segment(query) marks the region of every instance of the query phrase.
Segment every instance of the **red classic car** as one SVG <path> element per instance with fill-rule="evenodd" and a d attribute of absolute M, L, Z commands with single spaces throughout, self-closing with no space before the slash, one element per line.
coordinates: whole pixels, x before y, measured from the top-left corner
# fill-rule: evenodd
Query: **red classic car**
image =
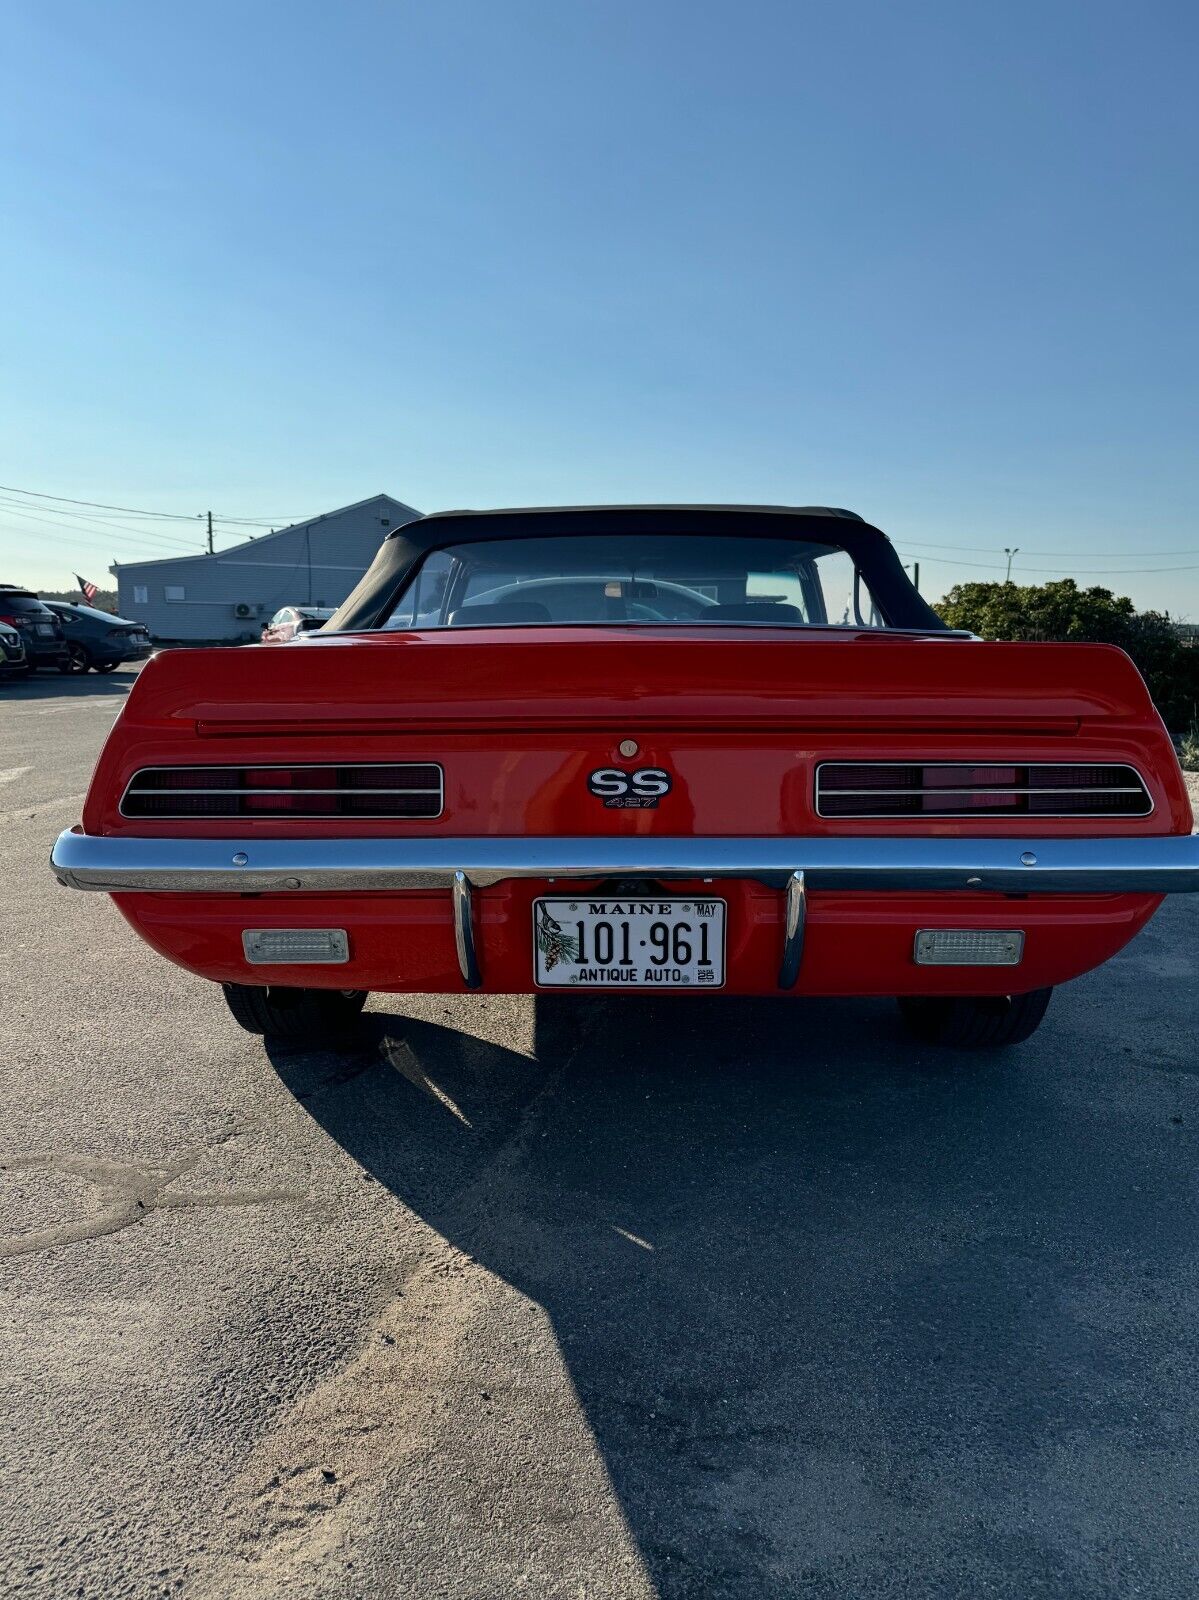
<path fill-rule="evenodd" d="M 777 995 L 893 995 L 918 1036 L 962 1046 L 1023 1040 L 1041 1021 L 1052 987 L 1109 959 L 1148 922 L 1166 891 L 1199 891 L 1199 844 L 1173 746 L 1130 659 L 1106 645 L 994 644 L 948 630 L 911 585 L 887 537 L 849 511 L 680 506 L 454 512 L 426 517 L 392 532 L 360 584 L 305 650 L 171 651 L 151 660 L 132 689 L 98 763 L 80 826 L 61 835 L 51 859 L 61 883 L 111 893 L 125 918 L 163 956 L 222 985 L 234 1017 L 251 1031 L 305 1039 L 350 1025 L 370 990 Z"/>

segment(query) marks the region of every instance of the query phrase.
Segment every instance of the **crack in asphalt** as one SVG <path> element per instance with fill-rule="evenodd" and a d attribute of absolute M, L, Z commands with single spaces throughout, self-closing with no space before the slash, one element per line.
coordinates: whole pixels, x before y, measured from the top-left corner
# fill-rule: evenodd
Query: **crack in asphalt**
<path fill-rule="evenodd" d="M 249 1131 L 249 1125 L 240 1125 L 166 1162 L 137 1165 L 89 1156 L 57 1155 L 42 1152 L 0 1156 L 0 1172 L 43 1171 L 84 1178 L 100 1192 L 102 1208 L 91 1216 L 60 1222 L 38 1230 L 0 1236 L 0 1258 L 32 1254 L 117 1233 L 148 1218 L 157 1209 L 209 1209 L 302 1200 L 308 1197 L 307 1189 L 268 1188 L 219 1191 L 173 1190 L 169 1186 L 195 1169 L 205 1154 Z"/>

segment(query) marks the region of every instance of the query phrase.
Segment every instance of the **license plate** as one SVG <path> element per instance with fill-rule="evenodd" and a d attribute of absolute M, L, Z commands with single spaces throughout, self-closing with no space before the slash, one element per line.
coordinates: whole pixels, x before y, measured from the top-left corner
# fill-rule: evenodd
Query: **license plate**
<path fill-rule="evenodd" d="M 37 634 L 44 637 L 53 637 L 55 632 L 53 624 L 39 623 L 35 625 Z"/>
<path fill-rule="evenodd" d="M 535 978 L 538 987 L 564 987 L 660 989 L 666 987 L 716 988 L 724 983 L 726 902 L 718 899 L 606 898 L 581 897 L 536 899 L 533 906 Z"/>

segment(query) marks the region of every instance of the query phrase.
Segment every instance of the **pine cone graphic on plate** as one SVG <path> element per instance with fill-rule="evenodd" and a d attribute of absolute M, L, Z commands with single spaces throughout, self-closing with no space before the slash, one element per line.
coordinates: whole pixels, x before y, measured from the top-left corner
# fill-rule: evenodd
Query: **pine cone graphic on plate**
<path fill-rule="evenodd" d="M 544 905 L 538 907 L 536 938 L 544 959 L 544 967 L 547 972 L 552 971 L 561 961 L 578 961 L 578 940 L 564 932 L 560 923 L 549 912 Z"/>

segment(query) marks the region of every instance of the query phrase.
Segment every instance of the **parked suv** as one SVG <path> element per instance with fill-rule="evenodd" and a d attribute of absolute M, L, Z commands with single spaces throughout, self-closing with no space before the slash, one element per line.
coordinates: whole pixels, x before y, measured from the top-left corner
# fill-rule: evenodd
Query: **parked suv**
<path fill-rule="evenodd" d="M 22 636 L 28 661 L 27 670 L 31 671 L 37 667 L 55 667 L 65 673 L 71 670 L 67 644 L 59 619 L 34 592 L 18 586 L 0 584 L 0 622 L 14 627 Z"/>
<path fill-rule="evenodd" d="M 48 600 L 46 604 L 60 622 L 67 641 L 69 664 L 68 671 L 84 674 L 89 668 L 101 673 L 112 671 L 122 661 L 146 659 L 151 652 L 150 635 L 145 626 L 87 605 Z"/>
<path fill-rule="evenodd" d="M 9 624 L 0 622 L 0 682 L 12 677 L 27 676 L 30 670 L 26 655 L 22 636 L 18 630 Z"/>

